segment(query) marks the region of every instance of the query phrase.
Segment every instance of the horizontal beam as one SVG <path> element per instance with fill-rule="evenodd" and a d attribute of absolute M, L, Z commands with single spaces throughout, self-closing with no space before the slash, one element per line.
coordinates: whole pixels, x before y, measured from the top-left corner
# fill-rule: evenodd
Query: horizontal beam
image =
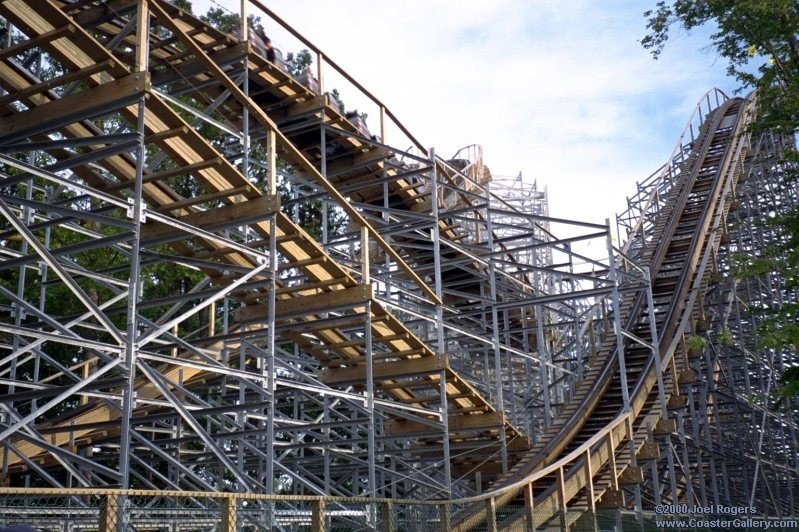
<path fill-rule="evenodd" d="M 449 416 L 448 421 L 448 429 L 450 434 L 455 434 L 467 432 L 476 432 L 500 428 L 503 422 L 503 417 L 497 412 L 491 412 L 487 413 L 480 413 L 468 415 Z M 438 430 L 434 427 L 423 423 L 407 420 L 401 420 L 397 419 L 389 422 L 386 427 L 386 434 L 394 436 L 416 436 L 426 434 L 440 434 L 442 430 Z"/>
<path fill-rule="evenodd" d="M 448 358 L 440 356 L 429 356 L 390 362 L 374 363 L 372 369 L 374 381 L 428 375 L 449 369 Z M 365 364 L 352 367 L 326 369 L 320 372 L 319 381 L 329 385 L 337 385 L 361 383 L 365 383 L 367 368 Z"/>
<path fill-rule="evenodd" d="M 46 133 L 69 124 L 101 116 L 130 104 L 145 93 L 149 86 L 149 75 L 145 73 L 135 73 L 114 81 L 40 105 L 26 111 L 5 117 L 0 124 L 0 144 L 12 143 L 37 134 Z"/>
<path fill-rule="evenodd" d="M 229 205 L 212 210 L 192 213 L 175 219 L 180 222 L 210 232 L 235 226 L 242 226 L 265 219 L 271 214 L 277 212 L 280 207 L 279 196 L 263 196 L 243 202 Z M 187 234 L 180 229 L 167 224 L 150 221 L 141 228 L 141 240 L 143 245 L 148 245 Z"/>
<path fill-rule="evenodd" d="M 358 306 L 363 306 L 372 298 L 372 285 L 357 285 L 348 288 L 312 295 L 295 297 L 288 299 L 278 299 L 275 303 L 276 318 L 285 319 L 296 317 L 302 317 L 329 312 L 351 309 Z M 247 306 L 237 310 L 236 317 L 242 323 L 265 320 L 268 316 L 266 303 Z"/>

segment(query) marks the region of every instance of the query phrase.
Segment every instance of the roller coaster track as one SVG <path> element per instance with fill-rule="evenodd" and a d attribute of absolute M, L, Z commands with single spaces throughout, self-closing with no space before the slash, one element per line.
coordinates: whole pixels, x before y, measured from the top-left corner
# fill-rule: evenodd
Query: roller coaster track
<path fill-rule="evenodd" d="M 381 103 L 381 135 L 371 136 L 328 97 L 253 50 L 252 44 L 226 35 L 163 0 L 55 1 L 0 0 L 0 17 L 19 31 L 18 42 L 0 49 L 0 150 L 3 253 L 0 272 L 39 270 L 43 286 L 62 282 L 68 296 L 84 305 L 79 314 L 50 316 L 52 301 L 24 295 L 24 273 L 2 277 L 4 356 L 0 361 L 4 481 L 30 475 L 56 486 L 130 485 L 129 473 L 143 487 L 272 493 L 276 474 L 291 478 L 296 492 L 332 495 L 356 494 L 365 483 L 374 497 L 376 470 L 417 483 L 425 498 L 483 493 L 451 500 L 461 510 L 441 513 L 440 526 L 452 530 L 568 527 L 575 517 L 566 510 L 593 511 L 600 507 L 640 507 L 690 498 L 690 470 L 675 463 L 670 448 L 697 373 L 685 340 L 706 319 L 704 299 L 738 185 L 752 150 L 747 126 L 754 120 L 753 102 L 735 97 L 709 107 L 695 136 L 681 138 L 671 170 L 639 188 L 644 207 L 631 215 L 627 244 L 611 253 L 609 271 L 582 276 L 594 286 L 579 297 L 591 298 L 575 337 L 590 336 L 590 356 L 562 368 L 542 354 L 563 339 L 540 325 L 544 305 L 559 299 L 576 301 L 577 295 L 544 293 L 531 281 L 544 267 L 525 265 L 518 251 L 545 245 L 537 240 L 514 249 L 514 238 L 491 224 L 495 198 L 457 189 L 456 182 L 478 183 L 489 171 L 430 154 L 400 125 L 414 147 L 405 153 L 386 145 Z M 515 362 L 500 363 L 500 352 L 516 353 L 541 367 L 574 377 L 561 405 L 546 404 L 546 426 L 515 424 L 502 406 L 504 389 L 514 390 Z M 276 183 L 281 172 L 299 177 L 312 199 L 324 197 L 349 218 L 351 228 L 341 244 L 322 242 L 281 207 Z M 146 301 L 121 266 L 89 271 L 76 260 L 84 254 L 107 252 L 129 257 L 130 272 L 169 262 L 200 272 L 206 280 L 179 296 Z M 176 332 L 180 321 L 225 301 L 224 331 L 200 339 Z M 40 349 L 47 342 L 84 349 L 71 367 Z M 667 481 L 671 491 L 643 485 L 645 463 Z M 504 279 L 513 288 L 497 296 L 494 261 L 510 265 Z M 81 235 L 57 248 L 46 244 L 57 227 Z M 207 135 L 210 128 L 245 143 L 241 153 Z M 392 466 L 378 464 L 376 437 L 384 440 L 383 456 L 398 455 Z M 249 142 L 265 145 L 263 161 L 248 161 Z M 457 207 L 441 213 L 442 189 L 457 197 Z M 507 336 L 501 343 L 496 309 L 504 305 Z M 170 308 L 150 322 L 135 309 Z M 40 80 L 43 57 L 60 71 Z M 41 363 L 53 366 L 46 378 L 28 376 Z M 531 225 L 547 236 L 541 222 L 556 219 L 530 215 Z M 502 216 L 528 218 L 501 202 Z M 266 182 L 255 185 L 256 162 L 265 169 Z M 304 399 L 281 397 L 277 381 Z M 495 389 L 473 376 L 479 373 L 496 378 Z M 290 463 L 272 459 L 300 449 Z M 474 322 L 482 327 L 480 334 L 462 332 Z M 585 224 L 601 238 L 607 228 Z M 539 328 L 531 333 L 526 322 L 538 319 Z M 27 196 L 12 188 L 27 183 Z M 119 449 L 136 450 L 120 460 Z M 479 350 L 486 362 L 470 360 Z"/>
<path fill-rule="evenodd" d="M 618 496 L 619 479 L 636 484 L 641 476 L 635 457 L 646 441 L 646 426 L 660 423 L 667 403 L 659 403 L 656 384 L 659 370 L 664 388 L 677 391 L 672 370 L 681 371 L 668 357 L 657 363 L 651 344 L 658 343 L 658 353 L 674 353 L 675 336 L 685 330 L 684 324 L 692 320 L 698 282 L 705 274 L 702 258 L 707 249 L 718 246 L 720 235 L 714 230 L 727 207 L 725 189 L 738 178 L 746 152 L 746 101 L 739 99 L 725 101 L 705 122 L 679 178 L 668 192 L 668 200 L 655 221 L 650 240 L 637 259 L 652 272 L 652 299 L 647 302 L 646 293 L 628 292 L 622 296 L 619 319 L 633 335 L 620 346 L 616 338 L 607 339 L 572 401 L 538 444 L 507 474 L 496 480 L 496 508 L 514 500 L 535 477 L 529 497 L 535 500 L 535 527 L 543 526 L 568 505 L 594 509 L 595 501 Z M 454 528 L 468 531 L 485 519 L 485 510 L 480 508 L 459 519 Z M 624 387 L 629 388 L 629 400 L 625 399 Z M 624 359 L 625 367 L 619 368 L 619 359 Z M 593 494 L 586 493 L 590 481 Z M 546 475 L 535 474 L 543 469 Z M 514 526 L 509 522 L 501 526 Z"/>

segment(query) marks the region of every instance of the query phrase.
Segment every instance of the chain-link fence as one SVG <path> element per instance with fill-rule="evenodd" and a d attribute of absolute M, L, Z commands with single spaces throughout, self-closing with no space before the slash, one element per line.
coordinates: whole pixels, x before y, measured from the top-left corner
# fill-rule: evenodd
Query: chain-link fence
<path fill-rule="evenodd" d="M 476 532 L 511 531 L 530 532 L 534 520 L 537 530 L 569 530 L 577 532 L 613 531 L 696 530 L 762 529 L 799 530 L 797 521 L 771 519 L 724 515 L 710 516 L 676 516 L 639 513 L 616 509 L 597 509 L 594 513 L 587 509 L 571 508 L 565 512 L 544 506 L 531 508 L 518 500 L 496 507 L 491 499 L 468 503 L 458 502 L 221 493 L 134 491 L 88 489 L 76 490 L 0 488 L 0 528 L 25 525 L 21 530 L 72 532 L 77 531 L 119 532 L 124 531 L 156 532 L 311 531 L 448 532 L 452 530 L 470 530 Z"/>

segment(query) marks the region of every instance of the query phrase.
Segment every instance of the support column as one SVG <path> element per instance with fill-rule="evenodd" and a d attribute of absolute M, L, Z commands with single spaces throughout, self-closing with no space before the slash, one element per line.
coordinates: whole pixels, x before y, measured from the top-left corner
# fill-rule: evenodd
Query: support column
<path fill-rule="evenodd" d="M 138 102 L 136 131 L 138 139 L 133 195 L 130 211 L 133 221 L 133 238 L 131 244 L 129 282 L 127 308 L 127 324 L 124 348 L 124 361 L 123 365 L 126 383 L 122 392 L 119 459 L 120 485 L 122 489 L 130 489 L 131 430 L 130 422 L 135 404 L 136 361 L 138 349 L 138 300 L 140 296 L 140 241 L 143 210 L 142 192 L 144 171 L 147 153 L 145 147 L 145 122 L 146 100 L 144 94 Z M 135 70 L 143 76 L 148 72 L 149 46 L 149 0 L 139 0 L 137 12 L 136 33 Z M 119 500 L 116 530 L 123 532 L 129 528 L 127 509 L 129 502 L 124 497 Z"/>
<path fill-rule="evenodd" d="M 368 484 L 366 495 L 372 497 L 377 497 L 376 475 L 375 402 L 375 396 L 373 370 L 373 358 L 371 304 L 371 300 L 364 305 L 365 314 L 364 319 L 364 332 L 366 376 L 365 390 L 366 398 L 366 409 L 368 413 L 368 436 L 367 440 L 368 450 Z M 369 230 L 365 227 L 361 227 L 362 279 L 363 284 L 368 286 L 371 284 L 370 269 L 369 240 Z M 374 525 L 374 506 L 370 505 L 371 521 Z"/>
<path fill-rule="evenodd" d="M 436 304 L 436 337 L 438 354 L 447 357 L 443 319 L 443 304 L 442 300 L 443 294 L 441 266 L 440 225 L 440 215 L 438 191 L 438 181 L 435 151 L 431 146 L 429 151 L 432 168 L 431 175 L 431 193 L 432 213 L 434 220 L 434 226 L 430 233 L 433 241 L 435 293 L 440 302 Z M 451 460 L 450 455 L 448 420 L 448 405 L 446 384 L 447 374 L 446 370 L 442 370 L 439 375 L 440 383 L 440 410 L 443 435 L 442 440 L 442 453 L 445 494 L 445 498 L 451 498 L 452 490 Z"/>
<path fill-rule="evenodd" d="M 275 329 L 277 258 L 277 212 L 269 214 L 269 271 L 267 313 L 267 331 L 266 360 L 262 367 L 262 372 L 266 372 L 267 394 L 266 449 L 266 476 L 264 483 L 266 493 L 270 494 L 274 492 L 274 458 L 275 454 L 274 439 L 276 378 L 275 371 Z M 276 134 L 274 130 L 268 129 L 267 134 L 267 162 L 269 195 L 277 196 L 277 169 Z M 274 502 L 269 501 L 270 517 L 269 525 L 273 525 L 274 513 Z"/>
<path fill-rule="evenodd" d="M 497 307 L 497 295 L 495 265 L 494 261 L 489 258 L 488 265 L 491 310 L 492 338 L 496 401 L 495 407 L 499 413 L 504 414 L 504 407 L 501 364 L 501 352 L 499 338 L 499 323 Z M 508 473 L 508 455 L 506 431 L 504 421 L 500 425 L 499 434 L 501 450 L 502 473 Z M 487 237 L 489 252 L 493 253 L 494 244 L 493 239 L 493 230 L 490 211 L 486 217 L 487 223 Z M 486 198 L 490 203 L 490 185 L 486 184 L 485 188 Z"/>

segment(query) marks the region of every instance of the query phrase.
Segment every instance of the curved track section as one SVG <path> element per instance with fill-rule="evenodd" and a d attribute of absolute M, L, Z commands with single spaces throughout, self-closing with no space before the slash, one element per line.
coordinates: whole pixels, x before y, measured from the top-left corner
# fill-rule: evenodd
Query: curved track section
<path fill-rule="evenodd" d="M 674 420 L 668 416 L 668 404 L 677 405 L 680 400 L 677 382 L 689 370 L 678 363 L 683 348 L 681 338 L 688 326 L 693 327 L 698 282 L 706 274 L 703 254 L 719 245 L 718 221 L 726 211 L 730 197 L 726 190 L 737 180 L 746 152 L 742 145 L 748 110 L 745 100 L 734 99 L 723 102 L 705 121 L 679 177 L 666 192 L 668 199 L 654 222 L 648 240 L 634 260 L 651 273 L 651 290 L 636 290 L 620 278 L 621 302 L 618 320 L 625 332 L 623 336 L 606 340 L 571 403 L 547 431 L 541 441 L 507 475 L 503 475 L 495 484 L 498 495 L 494 500 L 497 507 L 513 501 L 528 485 L 524 480 L 553 464 L 563 463 L 561 467 L 536 480 L 528 497 L 535 499 L 535 526 L 543 526 L 567 507 L 594 508 L 595 500 L 621 502 L 620 482 L 635 484 L 644 478 L 635 458 L 646 442 L 646 428 L 668 433 Z M 485 514 L 482 508 L 458 517 L 456 530 L 469 530 L 483 521 Z M 562 462 L 576 450 L 591 442 L 595 443 L 582 451 L 589 457 Z M 612 424 L 611 437 L 597 442 L 596 435 Z M 626 421 L 612 423 L 621 415 Z M 502 489 L 508 485 L 516 485 L 516 489 Z"/>

